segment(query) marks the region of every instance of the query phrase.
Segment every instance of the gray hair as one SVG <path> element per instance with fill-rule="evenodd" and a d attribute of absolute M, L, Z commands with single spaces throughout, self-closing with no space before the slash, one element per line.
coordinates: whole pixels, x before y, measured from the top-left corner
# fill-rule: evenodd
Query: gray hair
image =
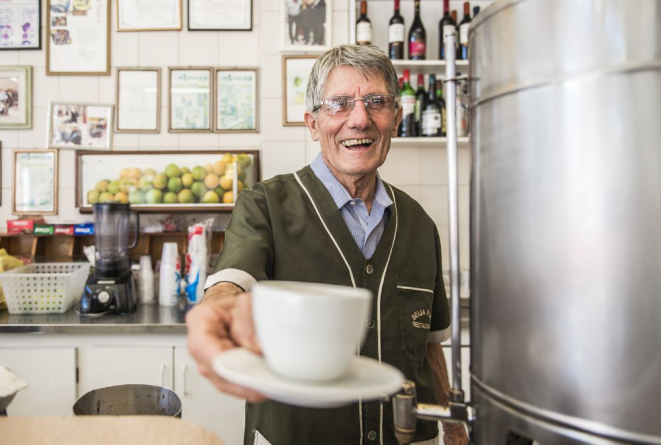
<path fill-rule="evenodd" d="M 326 82 L 330 73 L 338 67 L 347 66 L 357 70 L 366 76 L 378 76 L 384 79 L 389 93 L 398 98 L 399 94 L 399 86 L 397 74 L 388 56 L 375 46 L 371 45 L 362 46 L 358 45 L 343 44 L 330 49 L 318 57 L 313 67 L 308 81 L 306 95 L 306 109 L 311 112 L 322 101 Z"/>

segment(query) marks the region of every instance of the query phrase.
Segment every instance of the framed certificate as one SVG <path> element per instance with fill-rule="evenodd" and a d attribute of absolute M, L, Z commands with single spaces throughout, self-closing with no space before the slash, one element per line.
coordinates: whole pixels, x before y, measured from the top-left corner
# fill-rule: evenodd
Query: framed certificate
<path fill-rule="evenodd" d="M 213 95 L 212 68 L 169 68 L 169 132 L 207 132 L 211 131 Z"/>
<path fill-rule="evenodd" d="M 0 4 L 0 50 L 24 50 L 41 49 L 41 34 L 40 30 L 41 22 L 41 0 L 3 0 Z"/>
<path fill-rule="evenodd" d="M 116 118 L 116 132 L 135 133 L 160 133 L 160 78 L 161 72 L 160 68 L 117 68 Z"/>
<path fill-rule="evenodd" d="M 159 31 L 182 30 L 182 0 L 117 0 L 117 31 Z"/>
<path fill-rule="evenodd" d="M 47 0 L 48 9 L 46 39 L 46 74 L 51 75 L 110 75 L 110 0 Z"/>
<path fill-rule="evenodd" d="M 112 105 L 72 104 L 51 103 L 50 107 L 48 139 L 47 143 L 50 148 L 63 148 L 103 150 L 109 150 L 111 145 L 113 110 Z"/>
<path fill-rule="evenodd" d="M 283 126 L 305 126 L 304 118 L 304 114 L 306 110 L 306 93 L 307 83 L 313 66 L 318 56 L 298 55 L 283 56 L 283 90 L 284 94 L 283 103 Z"/>
<path fill-rule="evenodd" d="M 28 66 L 0 66 L 0 129 L 28 129 L 32 128 L 32 67 Z"/>
<path fill-rule="evenodd" d="M 332 0 L 277 0 L 280 4 L 280 46 L 282 51 L 321 52 L 331 48 L 332 14 Z"/>
<path fill-rule="evenodd" d="M 217 68 L 215 89 L 216 93 L 215 110 L 215 132 L 258 132 L 259 114 L 258 102 L 259 103 L 257 84 L 258 86 L 258 68 Z"/>
<path fill-rule="evenodd" d="M 224 30 L 239 31 L 244 30 L 248 31 L 252 30 L 252 0 L 188 0 L 188 30 Z"/>
<path fill-rule="evenodd" d="M 13 214 L 20 215 L 57 215 L 58 173 L 58 150 L 14 150 L 14 165 Z"/>

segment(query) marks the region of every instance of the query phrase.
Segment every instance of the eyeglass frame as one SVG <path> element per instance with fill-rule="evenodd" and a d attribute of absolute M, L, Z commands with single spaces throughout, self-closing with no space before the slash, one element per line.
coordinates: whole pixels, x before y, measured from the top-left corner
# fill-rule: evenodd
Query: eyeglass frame
<path fill-rule="evenodd" d="M 399 99 L 396 95 L 388 94 L 373 93 L 364 96 L 360 98 L 355 98 L 350 96 L 344 95 L 337 95 L 329 96 L 321 100 L 321 102 L 313 108 L 312 112 L 315 113 L 319 111 L 323 107 L 326 100 L 330 98 L 346 98 L 350 107 L 349 114 L 353 111 L 355 107 L 355 102 L 358 100 L 362 101 L 366 108 L 366 111 L 369 113 L 370 108 L 364 99 L 374 96 L 385 96 L 393 98 L 393 105 L 392 109 L 397 110 L 399 106 Z M 332 113 L 331 116 L 335 116 Z"/>

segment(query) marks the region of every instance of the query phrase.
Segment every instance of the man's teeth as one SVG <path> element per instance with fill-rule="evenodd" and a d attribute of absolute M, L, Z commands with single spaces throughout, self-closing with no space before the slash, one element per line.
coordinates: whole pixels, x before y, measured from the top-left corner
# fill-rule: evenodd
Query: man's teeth
<path fill-rule="evenodd" d="M 355 139 L 342 141 L 341 144 L 346 147 L 350 147 L 358 145 L 371 145 L 374 141 L 373 139 L 365 138 L 361 139 Z"/>

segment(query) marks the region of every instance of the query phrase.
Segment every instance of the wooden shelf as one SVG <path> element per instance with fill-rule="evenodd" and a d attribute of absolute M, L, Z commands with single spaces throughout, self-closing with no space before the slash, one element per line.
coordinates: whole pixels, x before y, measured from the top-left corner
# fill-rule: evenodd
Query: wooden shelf
<path fill-rule="evenodd" d="M 443 137 L 411 137 L 405 138 L 401 137 L 391 138 L 391 146 L 425 146 L 423 147 L 436 146 L 445 149 L 447 142 L 447 138 Z M 469 138 L 465 137 L 458 138 L 458 147 L 469 147 Z"/>

